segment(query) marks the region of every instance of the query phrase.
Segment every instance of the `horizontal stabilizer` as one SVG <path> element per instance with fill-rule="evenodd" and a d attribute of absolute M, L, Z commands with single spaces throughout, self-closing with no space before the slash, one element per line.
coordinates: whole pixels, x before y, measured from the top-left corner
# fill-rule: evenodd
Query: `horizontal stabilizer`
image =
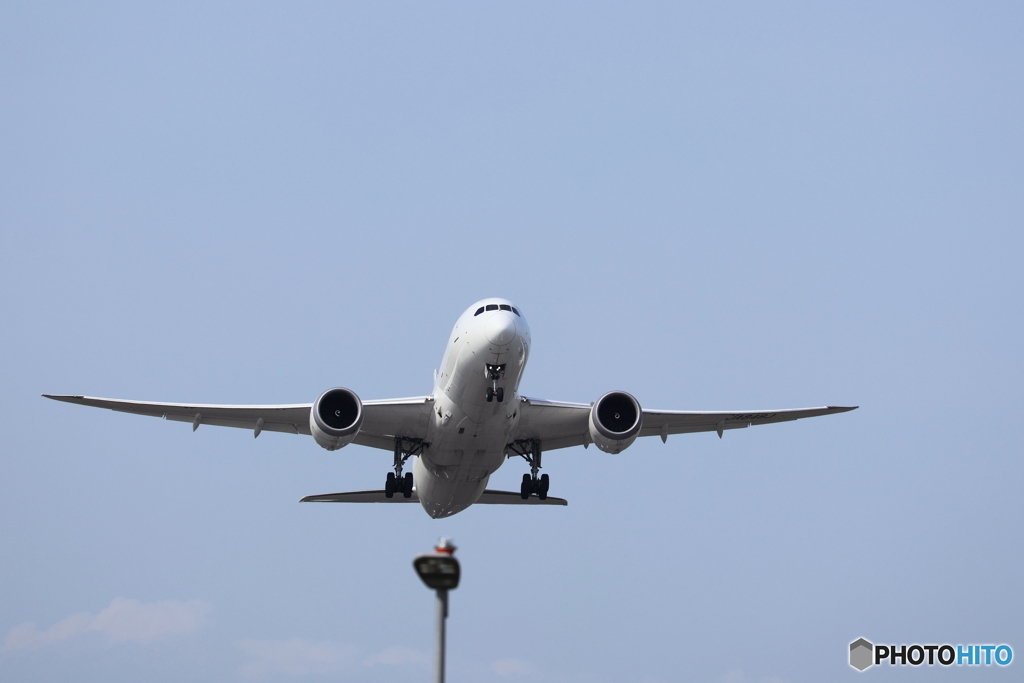
<path fill-rule="evenodd" d="M 384 489 L 374 490 L 314 495 L 303 497 L 299 502 L 330 502 L 353 503 L 419 503 L 418 492 L 414 489 L 410 498 L 405 498 L 401 493 L 397 493 L 391 498 L 387 498 Z M 536 495 L 532 495 L 526 500 L 522 499 L 519 492 L 493 490 L 487 489 L 476 502 L 476 504 L 519 505 L 554 505 L 567 506 L 566 499 L 550 497 L 544 500 L 539 499 Z"/>
<path fill-rule="evenodd" d="M 531 495 L 528 499 L 522 499 L 520 493 L 516 492 L 493 490 L 488 489 L 484 491 L 480 498 L 476 502 L 476 504 L 517 505 L 552 505 L 567 506 L 568 504 L 566 499 L 554 497 L 548 497 L 542 500 L 535 495 Z"/>

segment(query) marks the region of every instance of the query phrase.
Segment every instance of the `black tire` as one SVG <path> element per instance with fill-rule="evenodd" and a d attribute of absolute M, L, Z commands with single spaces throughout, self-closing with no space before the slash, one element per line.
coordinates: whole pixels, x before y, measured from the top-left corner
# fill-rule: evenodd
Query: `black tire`
<path fill-rule="evenodd" d="M 396 478 L 394 472 L 388 472 L 386 479 L 385 490 L 385 494 L 386 498 L 392 498 L 396 490 Z"/>
<path fill-rule="evenodd" d="M 503 388 L 500 387 L 495 391 L 497 400 L 499 403 L 503 402 L 503 398 L 504 394 Z"/>
<path fill-rule="evenodd" d="M 521 497 L 524 501 L 528 499 L 533 491 L 533 482 L 530 474 L 524 474 L 521 486 Z"/>
<path fill-rule="evenodd" d="M 542 500 L 546 500 L 549 487 L 550 483 L 549 474 L 542 474 L 540 480 L 539 484 L 538 497 Z"/>
<path fill-rule="evenodd" d="M 404 475 L 403 490 L 403 494 L 404 498 L 408 499 L 412 496 L 414 482 L 413 481 L 413 474 L 410 472 Z"/>
<path fill-rule="evenodd" d="M 487 403 L 488 402 L 492 402 L 495 393 L 493 389 L 494 388 L 488 387 L 486 390 L 485 395 Z"/>

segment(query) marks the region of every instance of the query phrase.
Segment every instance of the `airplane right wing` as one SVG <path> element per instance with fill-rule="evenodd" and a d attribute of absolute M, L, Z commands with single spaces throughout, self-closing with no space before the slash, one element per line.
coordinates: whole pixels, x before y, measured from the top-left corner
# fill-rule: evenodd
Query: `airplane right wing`
<path fill-rule="evenodd" d="M 194 431 L 201 425 L 225 426 L 252 430 L 257 437 L 263 430 L 309 435 L 310 404 L 268 405 L 235 405 L 187 404 L 110 399 L 77 395 L 44 395 L 44 397 L 59 401 L 182 422 L 191 423 Z M 395 437 L 425 438 L 433 400 L 430 396 L 419 397 L 363 401 L 363 422 L 354 444 L 394 451 Z"/>

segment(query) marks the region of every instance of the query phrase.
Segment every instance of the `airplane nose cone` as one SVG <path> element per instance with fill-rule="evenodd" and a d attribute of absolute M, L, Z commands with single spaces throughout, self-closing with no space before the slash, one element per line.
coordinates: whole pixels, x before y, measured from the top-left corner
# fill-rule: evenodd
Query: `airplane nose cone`
<path fill-rule="evenodd" d="M 485 325 L 485 335 L 490 342 L 497 345 L 506 345 L 512 342 L 516 334 L 516 328 L 514 320 L 510 314 L 502 312 L 493 315 L 488 319 Z"/>

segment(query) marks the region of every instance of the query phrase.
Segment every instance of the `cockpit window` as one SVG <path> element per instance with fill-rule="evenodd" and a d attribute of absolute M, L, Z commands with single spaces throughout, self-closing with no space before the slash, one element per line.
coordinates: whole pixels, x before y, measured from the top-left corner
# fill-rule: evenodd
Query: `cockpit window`
<path fill-rule="evenodd" d="M 521 317 L 520 313 L 518 311 L 515 307 L 510 307 L 513 313 L 519 317 Z"/>
<path fill-rule="evenodd" d="M 490 311 L 497 310 L 499 309 L 499 305 L 491 304 L 486 306 L 486 310 Z"/>
<path fill-rule="evenodd" d="M 499 306 L 500 310 L 511 311 L 511 306 L 504 304 L 503 304 Z"/>
<path fill-rule="evenodd" d="M 482 306 L 479 308 L 478 308 L 474 314 L 474 316 L 477 316 L 484 312 L 485 308 Z"/>

